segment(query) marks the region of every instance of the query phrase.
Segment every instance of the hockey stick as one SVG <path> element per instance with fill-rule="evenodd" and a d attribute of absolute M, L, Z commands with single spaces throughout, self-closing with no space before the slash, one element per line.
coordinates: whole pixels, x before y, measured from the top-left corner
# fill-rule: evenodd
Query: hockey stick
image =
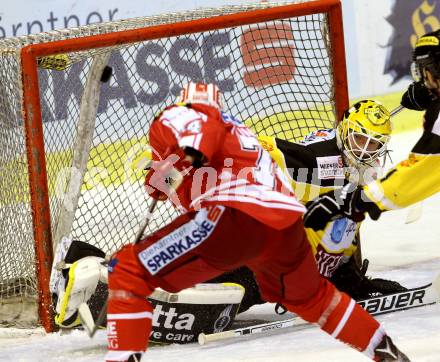
<path fill-rule="evenodd" d="M 153 201 L 151 203 L 143 225 L 142 228 L 140 228 L 136 236 L 135 240 L 133 244 L 135 245 L 138 244 L 142 237 L 151 219 L 151 217 L 154 211 L 157 204 L 158 199 L 153 199 Z"/>
<path fill-rule="evenodd" d="M 406 291 L 383 296 L 369 298 L 358 302 L 359 306 L 360 305 L 372 315 L 379 315 L 434 304 L 440 301 L 440 275 L 438 275 L 433 283 L 424 286 L 411 289 Z M 247 335 L 263 333 L 267 331 L 292 327 L 310 327 L 315 325 L 307 323 L 297 316 L 286 320 L 265 323 L 248 327 L 231 330 L 218 333 L 208 334 L 201 333 L 198 337 L 198 341 L 200 345 L 220 340 L 228 339 Z"/>
<path fill-rule="evenodd" d="M 403 107 L 405 106 L 399 105 L 390 112 L 390 117 L 392 117 L 396 115 L 405 108 Z"/>
<path fill-rule="evenodd" d="M 265 323 L 243 328 L 236 329 L 222 332 L 218 333 L 208 334 L 201 333 L 198 337 L 198 343 L 201 345 L 211 342 L 238 337 L 244 335 L 257 334 L 272 330 L 282 329 L 290 327 L 303 325 L 307 327 L 308 323 L 298 317 L 292 318 L 280 321 Z"/>
<path fill-rule="evenodd" d="M 106 317 L 107 313 L 107 309 L 108 299 L 105 303 L 101 309 L 96 321 L 94 321 L 92 314 L 89 307 L 86 303 L 81 303 L 78 309 L 78 311 L 82 324 L 86 330 L 90 338 L 93 338 L 99 327 L 104 321 Z M 153 199 L 149 207 L 148 213 L 146 217 L 145 222 L 139 230 L 134 241 L 134 245 L 138 244 L 142 237 L 150 221 L 155 208 L 157 203 L 157 199 Z"/>

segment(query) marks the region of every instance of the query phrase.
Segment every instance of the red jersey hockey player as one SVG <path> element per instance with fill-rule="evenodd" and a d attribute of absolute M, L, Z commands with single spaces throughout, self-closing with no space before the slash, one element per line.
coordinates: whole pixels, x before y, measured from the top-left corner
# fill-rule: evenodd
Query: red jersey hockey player
<path fill-rule="evenodd" d="M 154 150 L 153 165 L 145 181 L 146 191 L 154 198 L 161 200 L 169 198 L 176 206 L 187 210 L 184 214 L 136 245 L 127 245 L 114 255 L 109 265 L 108 344 L 107 361 L 136 361 L 146 350 L 152 323 L 152 307 L 146 298 L 158 287 L 171 292 L 176 292 L 212 278 L 245 264 L 254 272 L 263 297 L 267 301 L 280 303 L 309 322 L 316 323 L 327 333 L 363 352 L 372 359 L 384 361 L 406 361 L 406 357 L 394 346 L 377 321 L 345 294 L 340 292 L 329 282 L 319 275 L 311 249 L 305 235 L 301 217 L 304 210 L 293 194 L 276 165 L 262 148 L 253 134 L 243 123 L 221 111 L 221 95 L 216 85 L 191 83 L 183 88 L 179 103 L 165 109 L 153 122 L 150 129 L 150 145 Z"/>

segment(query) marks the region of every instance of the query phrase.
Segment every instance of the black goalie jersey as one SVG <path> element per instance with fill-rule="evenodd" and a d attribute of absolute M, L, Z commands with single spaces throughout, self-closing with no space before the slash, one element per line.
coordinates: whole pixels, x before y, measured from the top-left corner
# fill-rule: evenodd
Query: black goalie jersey
<path fill-rule="evenodd" d="M 298 199 L 304 204 L 323 193 L 344 185 L 348 182 L 348 175 L 341 152 L 337 146 L 334 130 L 320 130 L 310 133 L 302 142 L 294 143 L 279 139 L 264 136 L 259 138 L 259 141 L 288 176 Z M 347 261 L 357 248 L 357 235 L 361 224 L 346 218 L 340 218 L 327 224 L 324 230 L 316 232 L 311 229 L 305 229 L 317 262 L 320 273 L 324 276 L 331 277 L 338 266 Z"/>

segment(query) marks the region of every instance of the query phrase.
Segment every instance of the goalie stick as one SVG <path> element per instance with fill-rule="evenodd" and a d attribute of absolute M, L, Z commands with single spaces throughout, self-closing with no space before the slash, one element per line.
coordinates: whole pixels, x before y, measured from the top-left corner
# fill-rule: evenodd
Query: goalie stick
<path fill-rule="evenodd" d="M 414 308 L 434 304 L 440 301 L 440 275 L 438 275 L 434 281 L 424 286 L 410 289 L 406 291 L 382 296 L 372 297 L 357 302 L 372 315 L 380 315 Z M 245 335 L 257 334 L 279 329 L 294 327 L 301 329 L 315 326 L 298 317 L 294 317 L 286 320 L 265 323 L 247 327 L 222 332 L 218 333 L 208 334 L 201 333 L 198 337 L 198 341 L 200 345 L 220 340 L 238 337 Z"/>
<path fill-rule="evenodd" d="M 81 303 L 78 309 L 78 311 L 82 324 L 86 330 L 90 338 L 93 338 L 100 325 L 104 322 L 107 312 L 107 307 L 108 299 L 103 306 L 97 318 L 96 323 L 94 320 L 91 312 L 89 306 L 85 303 Z M 144 223 L 138 232 L 135 239 L 134 244 L 136 244 L 141 240 L 144 233 L 148 225 L 157 203 L 155 198 L 151 203 Z"/>

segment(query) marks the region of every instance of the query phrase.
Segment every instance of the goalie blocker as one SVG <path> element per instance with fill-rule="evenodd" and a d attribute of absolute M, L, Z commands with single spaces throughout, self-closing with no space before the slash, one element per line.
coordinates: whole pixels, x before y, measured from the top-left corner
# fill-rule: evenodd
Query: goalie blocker
<path fill-rule="evenodd" d="M 195 342 L 200 333 L 208 334 L 221 332 L 230 328 L 238 311 L 245 292 L 242 285 L 231 283 L 221 284 L 200 284 L 177 293 L 171 293 L 158 289 L 150 296 L 149 301 L 153 304 L 154 310 L 150 340 L 159 343 L 174 343 L 181 344 Z M 78 315 L 78 306 L 85 301 L 89 307 L 95 322 L 108 296 L 107 279 L 107 268 L 105 260 L 105 254 L 99 249 L 87 243 L 70 239 L 65 237 L 60 242 L 55 253 L 50 283 L 50 288 L 53 296 L 56 324 L 62 328 L 71 328 L 80 326 L 81 322 Z M 105 320 L 101 328 L 107 324 Z"/>

